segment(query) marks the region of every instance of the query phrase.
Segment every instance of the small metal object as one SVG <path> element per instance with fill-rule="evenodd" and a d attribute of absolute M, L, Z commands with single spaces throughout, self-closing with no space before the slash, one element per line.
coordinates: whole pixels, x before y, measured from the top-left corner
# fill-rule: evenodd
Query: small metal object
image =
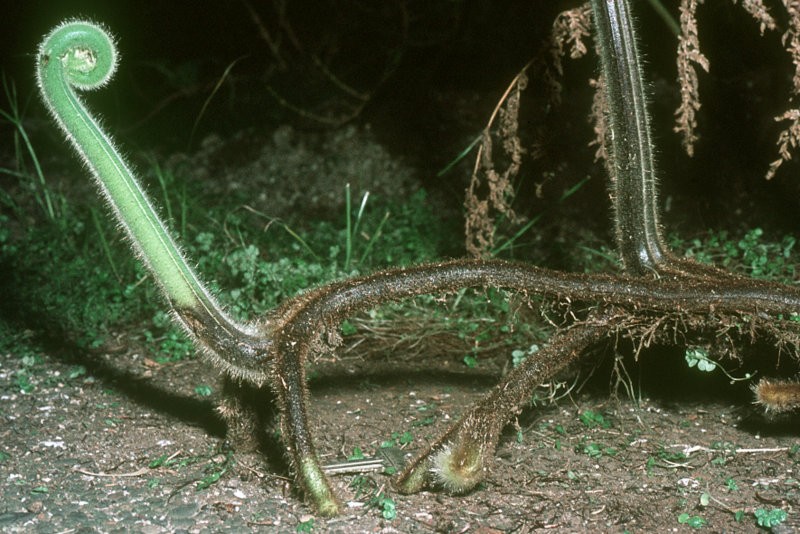
<path fill-rule="evenodd" d="M 353 474 L 380 471 L 384 470 L 384 460 L 376 458 L 374 459 L 366 459 L 325 465 L 321 468 L 326 474 L 330 475 Z"/>
<path fill-rule="evenodd" d="M 330 464 L 321 467 L 324 473 L 330 475 L 355 474 L 382 471 L 392 468 L 395 472 L 400 470 L 405 465 L 405 457 L 404 452 L 400 449 L 395 447 L 379 448 L 375 458 L 363 459 Z"/>

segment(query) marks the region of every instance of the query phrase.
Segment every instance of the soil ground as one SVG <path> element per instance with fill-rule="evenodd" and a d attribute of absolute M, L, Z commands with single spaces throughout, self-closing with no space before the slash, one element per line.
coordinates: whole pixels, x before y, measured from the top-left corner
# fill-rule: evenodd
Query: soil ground
<path fill-rule="evenodd" d="M 680 518 L 703 518 L 702 532 L 758 532 L 754 512 L 782 508 L 789 516 L 774 532 L 790 532 L 800 524 L 796 512 L 800 496 L 796 427 L 789 421 L 767 421 L 748 406 L 724 397 L 701 402 L 668 397 L 636 402 L 583 393 L 526 412 L 504 437 L 486 484 L 463 497 L 431 492 L 405 496 L 392 491 L 389 477 L 368 472 L 361 481 L 362 495 L 356 493 L 353 474 L 334 477 L 336 488 L 347 504 L 346 513 L 335 519 L 315 518 L 294 492 L 280 454 L 230 454 L 211 401 L 194 390 L 200 384 L 215 385 L 215 373 L 197 359 L 161 366 L 143 354 L 121 346 L 119 351 L 77 356 L 43 352 L 29 372 L 33 393 L 23 394 L 14 378 L 23 364 L 15 354 L 0 354 L 0 412 L 5 421 L 0 436 L 6 456 L 0 464 L 3 482 L 0 530 L 7 532 L 293 532 L 313 524 L 313 532 L 639 532 L 692 531 Z M 402 447 L 409 454 L 419 451 L 495 382 L 495 377 L 440 365 L 432 371 L 419 361 L 402 372 L 345 363 L 337 364 L 338 374 L 323 375 L 314 381 L 311 415 L 323 463 L 344 462 L 357 446 L 369 457 L 386 441 L 407 430 L 414 438 Z M 396 518 L 386 520 L 369 499 L 381 490 L 395 501 Z M 202 490 L 199 483 L 220 472 L 219 480 Z"/>

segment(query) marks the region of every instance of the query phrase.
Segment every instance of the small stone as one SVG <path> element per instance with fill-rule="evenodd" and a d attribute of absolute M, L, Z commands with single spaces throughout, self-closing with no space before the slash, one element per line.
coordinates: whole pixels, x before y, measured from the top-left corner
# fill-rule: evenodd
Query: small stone
<path fill-rule="evenodd" d="M 28 505 L 27 510 L 29 512 L 33 514 L 37 514 L 43 510 L 44 506 L 42 501 L 33 501 Z"/>
<path fill-rule="evenodd" d="M 189 503 L 187 504 L 179 505 L 172 509 L 167 513 L 172 520 L 192 518 L 197 515 L 200 509 L 196 503 Z"/>

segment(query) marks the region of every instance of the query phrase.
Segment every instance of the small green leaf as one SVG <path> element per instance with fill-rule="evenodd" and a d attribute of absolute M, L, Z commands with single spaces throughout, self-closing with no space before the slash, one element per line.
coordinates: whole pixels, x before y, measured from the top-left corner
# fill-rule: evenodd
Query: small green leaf
<path fill-rule="evenodd" d="M 404 432 L 403 432 L 399 439 L 399 443 L 402 445 L 409 444 L 413 441 L 414 437 L 412 433 L 408 431 Z"/>
<path fill-rule="evenodd" d="M 197 484 L 197 490 L 201 490 L 206 489 L 218 481 L 225 470 L 221 471 L 216 471 L 207 476 L 201 480 Z"/>
<path fill-rule="evenodd" d="M 356 446 L 354 446 L 352 454 L 348 457 L 348 461 L 355 461 L 364 459 L 364 455 L 363 452 L 360 447 Z"/>
<path fill-rule="evenodd" d="M 699 516 L 692 516 L 687 523 L 690 527 L 698 529 L 703 527 L 708 523 L 705 519 Z"/>
<path fill-rule="evenodd" d="M 709 372 L 713 371 L 716 367 L 715 363 L 707 359 L 703 359 L 698 362 L 697 367 L 700 371 Z"/>
<path fill-rule="evenodd" d="M 168 457 L 166 454 L 164 454 L 153 460 L 148 464 L 148 467 L 152 469 L 160 467 L 164 464 Z"/>
<path fill-rule="evenodd" d="M 716 368 L 716 364 L 713 360 L 709 359 L 707 350 L 701 347 L 696 347 L 692 348 L 687 348 L 685 352 L 685 357 L 688 367 L 692 368 L 696 366 L 700 371 L 707 372 L 711 372 Z"/>
<path fill-rule="evenodd" d="M 594 428 L 598 427 L 600 428 L 607 429 L 611 427 L 611 423 L 607 420 L 604 417 L 601 413 L 590 410 L 586 410 L 580 415 L 580 419 L 583 424 L 588 428 Z"/>
<path fill-rule="evenodd" d="M 382 501 L 382 515 L 384 519 L 391 520 L 396 517 L 396 505 L 394 501 L 390 497 L 385 497 Z"/>
<path fill-rule="evenodd" d="M 428 426 L 433 424 L 435 421 L 435 417 L 433 416 L 428 416 L 423 419 L 413 422 L 412 425 L 414 427 Z"/>
<path fill-rule="evenodd" d="M 205 397 L 212 395 L 213 391 L 212 387 L 208 385 L 202 384 L 204 385 L 200 385 L 196 386 L 194 390 L 196 394 L 200 396 Z"/>
<path fill-rule="evenodd" d="M 357 333 L 357 328 L 349 321 L 345 320 L 341 325 L 340 329 L 343 336 L 349 336 L 353 335 Z"/>
<path fill-rule="evenodd" d="M 591 443 L 583 446 L 583 452 L 589 456 L 594 458 L 602 456 L 602 450 L 600 445 L 596 443 Z"/>
<path fill-rule="evenodd" d="M 85 367 L 81 365 L 72 367 L 68 374 L 68 379 L 74 379 L 84 375 L 86 375 L 87 371 Z"/>
<path fill-rule="evenodd" d="M 309 533 L 313 531 L 315 521 L 313 517 L 307 520 L 297 524 L 295 531 L 298 533 Z"/>
<path fill-rule="evenodd" d="M 769 510 L 760 508 L 755 510 L 754 514 L 757 523 L 760 527 L 771 528 L 778 525 L 787 519 L 787 513 L 783 510 L 778 508 Z"/>
<path fill-rule="evenodd" d="M 698 529 L 704 527 L 707 523 L 705 519 L 699 516 L 691 516 L 687 513 L 683 513 L 678 516 L 678 522 L 681 524 L 685 524 L 692 528 Z"/>

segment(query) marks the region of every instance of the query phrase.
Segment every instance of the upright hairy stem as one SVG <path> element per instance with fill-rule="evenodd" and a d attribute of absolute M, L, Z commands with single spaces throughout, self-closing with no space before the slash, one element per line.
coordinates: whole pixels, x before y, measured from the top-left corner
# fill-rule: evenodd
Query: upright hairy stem
<path fill-rule="evenodd" d="M 610 172 L 617 246 L 625 267 L 630 273 L 641 274 L 656 270 L 667 254 L 661 237 L 657 204 L 657 185 L 646 97 L 636 36 L 628 0 L 591 0 L 603 75 L 607 106 L 607 128 L 609 132 L 607 141 L 608 165 Z"/>
<path fill-rule="evenodd" d="M 225 352 L 236 343 L 224 338 L 251 337 L 246 328 L 235 323 L 214 300 L 190 267 L 135 178 L 130 168 L 119 154 L 109 136 L 104 133 L 75 92 L 103 87 L 113 76 L 117 63 L 117 53 L 114 40 L 103 28 L 90 22 L 72 21 L 58 26 L 46 36 L 39 49 L 37 59 L 37 79 L 41 94 L 49 111 L 92 173 L 97 183 L 125 229 L 135 249 L 150 269 L 169 301 L 191 332 L 196 334 L 212 350 Z"/>

